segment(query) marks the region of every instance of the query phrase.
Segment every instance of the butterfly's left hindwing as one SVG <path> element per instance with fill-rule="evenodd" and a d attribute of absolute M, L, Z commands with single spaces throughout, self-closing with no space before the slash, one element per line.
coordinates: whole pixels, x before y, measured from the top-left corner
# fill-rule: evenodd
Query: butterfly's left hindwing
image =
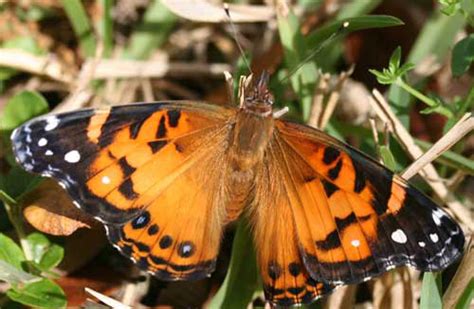
<path fill-rule="evenodd" d="M 221 172 L 202 172 L 212 170 L 213 164 L 225 165 L 223 154 L 230 129 L 227 121 L 235 112 L 227 109 L 204 104 L 184 102 L 139 104 L 113 107 L 105 110 L 86 110 L 42 117 L 32 120 L 16 130 L 12 136 L 13 149 L 19 162 L 26 170 L 55 178 L 64 186 L 80 208 L 103 222 L 106 226 L 110 240 L 121 252 L 135 260 L 141 268 L 149 270 L 160 278 L 168 280 L 201 278 L 213 270 L 223 226 L 223 217 L 218 206 L 224 197 L 221 180 L 223 176 Z"/>

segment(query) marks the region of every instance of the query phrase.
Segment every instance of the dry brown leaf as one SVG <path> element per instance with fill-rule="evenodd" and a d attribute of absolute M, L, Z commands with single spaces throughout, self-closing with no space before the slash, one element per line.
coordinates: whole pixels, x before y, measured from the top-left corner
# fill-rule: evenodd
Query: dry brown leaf
<path fill-rule="evenodd" d="M 90 228 L 95 222 L 92 218 L 74 206 L 68 194 L 55 182 L 51 180 L 45 180 L 39 187 L 29 194 L 24 204 L 25 206 L 23 213 L 27 221 L 36 229 L 47 234 L 58 236 L 66 236 L 71 234 L 79 228 Z"/>
<path fill-rule="evenodd" d="M 162 3 L 172 12 L 181 17 L 194 21 L 219 23 L 228 21 L 223 5 L 217 5 L 204 0 L 162 0 Z M 274 17 L 275 13 L 272 7 L 267 6 L 247 5 L 230 4 L 228 5 L 231 17 L 233 22 L 266 22 Z"/>

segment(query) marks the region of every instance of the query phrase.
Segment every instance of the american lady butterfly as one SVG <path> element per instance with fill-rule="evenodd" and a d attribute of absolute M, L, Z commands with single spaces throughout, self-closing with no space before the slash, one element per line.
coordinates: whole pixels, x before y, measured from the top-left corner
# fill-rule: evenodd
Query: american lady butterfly
<path fill-rule="evenodd" d="M 423 271 L 437 271 L 446 267 L 461 255 L 465 238 L 459 226 L 429 198 L 383 166 L 357 150 L 311 127 L 276 119 L 272 115 L 273 98 L 267 87 L 267 75 L 263 74 L 246 95 L 241 108 L 222 107 L 196 102 L 164 102 L 128 105 L 96 110 L 90 109 L 37 118 L 17 129 L 12 135 L 13 147 L 18 161 L 26 170 L 55 178 L 64 186 L 80 208 L 105 224 L 109 240 L 124 255 L 131 258 L 141 268 L 164 280 L 188 280 L 206 277 L 214 270 L 222 234 L 226 225 L 245 215 L 251 223 L 258 261 L 267 299 L 274 304 L 289 305 L 308 303 L 328 293 L 337 285 L 361 282 L 400 265 L 411 265 Z"/>

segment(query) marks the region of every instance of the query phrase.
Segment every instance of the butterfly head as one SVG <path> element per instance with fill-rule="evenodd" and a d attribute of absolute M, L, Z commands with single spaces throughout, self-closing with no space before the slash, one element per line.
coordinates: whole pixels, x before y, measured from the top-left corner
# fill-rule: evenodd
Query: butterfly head
<path fill-rule="evenodd" d="M 273 95 L 268 88 L 269 77 L 269 73 L 267 71 L 263 71 L 259 78 L 255 82 L 246 93 L 243 106 L 243 109 L 251 113 L 256 114 L 263 117 L 266 117 L 272 114 L 272 107 L 274 100 Z"/>

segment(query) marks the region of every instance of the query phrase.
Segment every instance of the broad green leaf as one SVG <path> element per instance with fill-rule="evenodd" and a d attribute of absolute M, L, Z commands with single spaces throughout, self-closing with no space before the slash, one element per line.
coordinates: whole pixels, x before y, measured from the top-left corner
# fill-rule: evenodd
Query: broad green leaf
<path fill-rule="evenodd" d="M 22 250 L 12 239 L 1 233 L 0 234 L 0 259 L 12 265 L 18 269 L 22 269 L 21 264 L 25 261 L 25 257 Z"/>
<path fill-rule="evenodd" d="M 452 54 L 451 60 L 451 64 L 452 74 L 455 76 L 459 76 L 465 73 L 469 68 L 474 60 L 474 34 L 471 34 L 457 43 L 454 47 Z"/>
<path fill-rule="evenodd" d="M 43 279 L 40 281 L 24 285 L 18 285 L 13 287 L 7 291 L 7 296 L 11 299 L 25 305 L 37 308 L 63 308 L 67 305 L 66 297 L 62 289 L 55 283 L 48 279 Z"/>
<path fill-rule="evenodd" d="M 424 273 L 423 278 L 421 293 L 420 305 L 420 309 L 433 309 L 442 308 L 442 295 L 439 286 L 437 277 L 434 273 L 430 273 L 426 272 L 428 273 Z"/>
<path fill-rule="evenodd" d="M 253 249 L 253 243 L 248 226 L 247 222 L 241 220 L 237 228 L 233 244 L 231 261 L 227 275 L 221 287 L 211 302 L 209 308 L 213 309 L 222 308 L 246 308 L 253 296 L 259 285 L 259 278 L 256 263 L 255 253 Z"/>
<path fill-rule="evenodd" d="M 32 257 L 38 268 L 43 271 L 47 271 L 56 266 L 60 263 L 64 255 L 64 251 L 62 247 L 51 242 L 45 235 L 38 233 L 31 233 L 26 239 L 31 249 Z"/>
<path fill-rule="evenodd" d="M 10 131 L 17 127 L 26 121 L 36 116 L 46 113 L 48 110 L 48 104 L 44 98 L 39 93 L 32 91 L 22 91 L 9 99 L 0 118 L 0 130 Z"/>
<path fill-rule="evenodd" d="M 0 281 L 4 281 L 10 284 L 21 284 L 30 283 L 41 280 L 41 278 L 30 274 L 8 263 L 3 260 L 0 260 Z"/>

